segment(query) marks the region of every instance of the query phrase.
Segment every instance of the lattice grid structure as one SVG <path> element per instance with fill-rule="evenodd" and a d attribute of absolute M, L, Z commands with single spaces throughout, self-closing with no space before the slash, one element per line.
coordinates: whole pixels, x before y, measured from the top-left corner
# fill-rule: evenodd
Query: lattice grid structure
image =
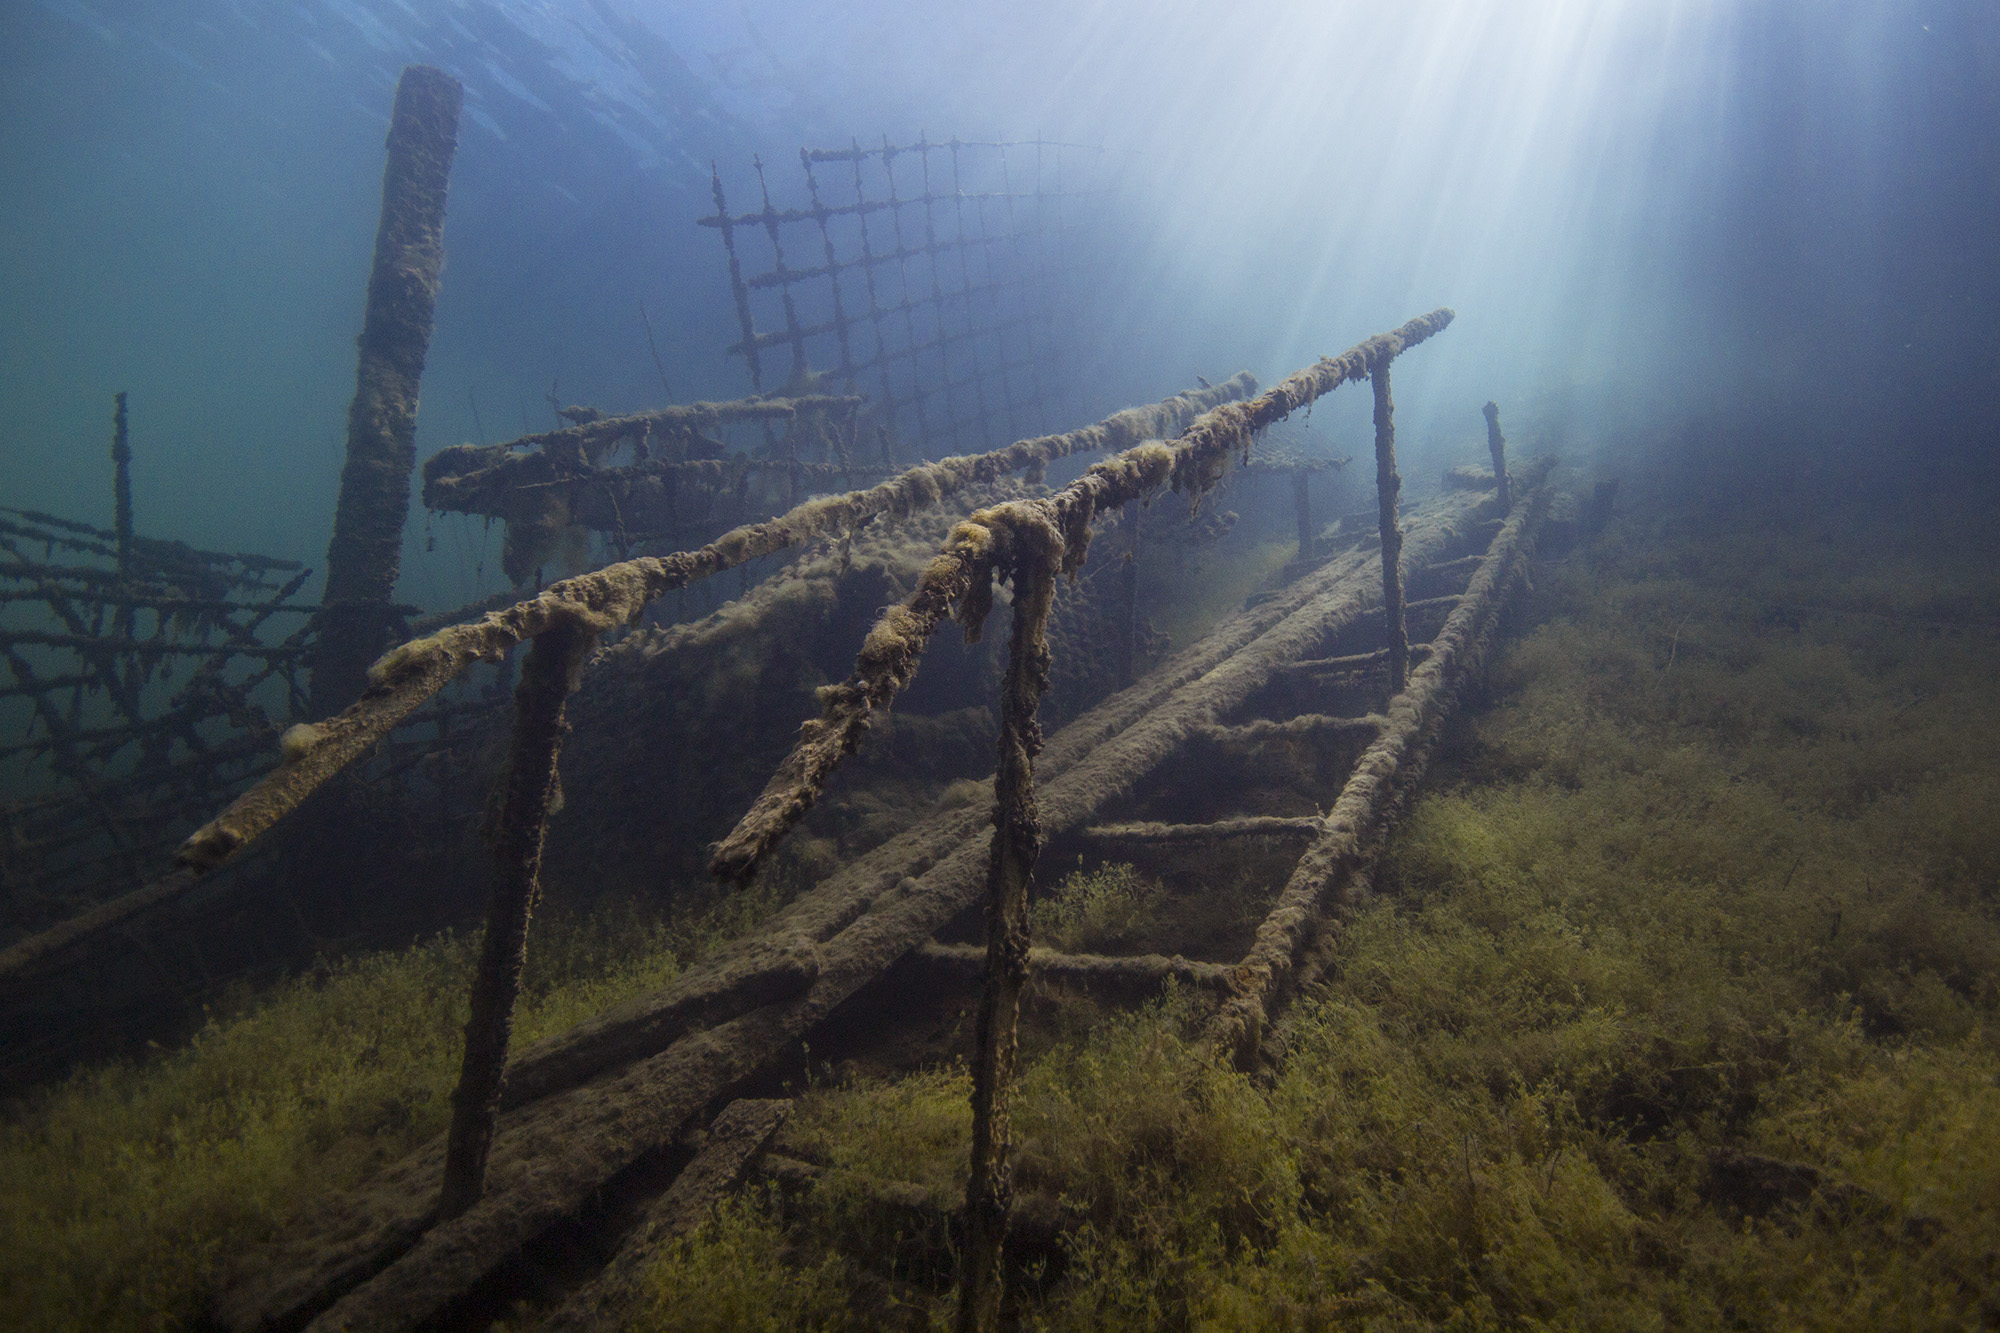
<path fill-rule="evenodd" d="M 1092 265 L 1087 237 L 1098 206 L 1111 189 L 1102 149 L 1059 142 L 930 141 L 922 136 L 913 145 L 800 150 L 807 205 L 777 207 L 761 159 L 753 160 L 761 202 L 758 211 L 730 213 L 718 169 L 712 179 L 715 213 L 698 221 L 722 233 L 741 336 L 727 351 L 744 357 L 755 392 L 781 386 L 799 393 L 816 374 L 873 400 L 879 444 L 900 457 L 989 450 L 1018 438 L 1062 428 L 1083 415 L 1078 382 L 1065 371 L 1058 328 Z"/>
<path fill-rule="evenodd" d="M 278 738 L 291 724 L 312 716 L 306 686 L 319 604 L 297 599 L 314 572 L 296 561 L 244 553 L 211 552 L 133 532 L 126 402 L 120 393 L 114 423 L 116 527 L 111 530 L 33 510 L 0 508 L 0 930 L 9 933 L 142 883 L 168 863 L 171 851 L 203 815 L 267 773 L 279 762 Z M 396 782 L 405 798 L 446 787 L 466 761 L 486 719 L 506 704 L 505 688 L 466 680 L 409 716 L 376 750 L 367 773 L 369 783 Z M 401 631 L 414 607 L 391 607 Z"/>
<path fill-rule="evenodd" d="M 311 572 L 292 560 L 212 552 L 131 534 L 128 504 L 121 504 L 121 526 L 114 532 L 35 511 L 0 509 L 0 721 L 12 734 L 0 743 L 0 879 L 12 916 L 59 911 L 74 892 L 101 894 L 103 885 L 142 883 L 200 814 L 273 766 L 277 735 L 304 707 L 301 680 L 310 605 L 293 601 Z M 271 630 L 295 625 L 282 639 Z"/>

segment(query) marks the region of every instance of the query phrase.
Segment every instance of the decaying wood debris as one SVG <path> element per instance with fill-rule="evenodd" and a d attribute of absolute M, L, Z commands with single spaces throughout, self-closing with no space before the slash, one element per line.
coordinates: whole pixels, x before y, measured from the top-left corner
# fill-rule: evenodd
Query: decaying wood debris
<path fill-rule="evenodd" d="M 1221 478 L 1233 456 L 1247 454 L 1257 432 L 1353 379 L 1371 375 L 1377 382 L 1378 454 L 1385 430 L 1387 367 L 1398 354 L 1449 326 L 1453 313 L 1441 309 L 1303 370 L 1251 401 L 1212 409 L 1176 443 L 1143 445 L 1100 463 L 1043 502 L 1048 508 L 1032 516 L 1014 505 L 975 514 L 957 529 L 905 604 L 888 609 L 869 635 L 850 680 L 824 691 L 825 715 L 804 727 L 800 741 L 751 811 L 718 847 L 710 867 L 720 879 L 741 881 L 753 873 L 762 858 L 811 806 L 842 757 L 856 749 L 874 711 L 886 706 L 910 679 L 930 639 L 946 618 L 954 615 L 975 635 L 992 606 L 992 572 L 1009 558 L 1014 527 L 1039 522 L 1052 525 L 1064 541 L 1061 573 L 1071 573 L 1083 561 L 1094 517 L 1170 487 L 1196 500 Z M 1385 544 L 1396 531 L 1393 499 L 1383 509 Z M 1401 633 L 1400 590 L 1391 624 Z M 1385 549 L 1385 569 L 1394 577 L 1394 557 Z M 1390 434 L 1388 469 L 1393 476 L 1393 438 Z"/>
<path fill-rule="evenodd" d="M 1327 913 L 1349 900 L 1354 876 L 1378 851 L 1390 818 L 1421 776 L 1440 727 L 1468 683 L 1476 677 L 1497 637 L 1501 610 L 1515 585 L 1522 579 L 1548 499 L 1544 467 L 1530 470 L 1526 501 L 1509 520 L 1482 561 L 1466 593 L 1405 690 L 1396 693 L 1374 739 L 1362 755 L 1320 833 L 1302 857 L 1259 932 L 1256 945 L 1232 973 L 1231 994 L 1212 1031 L 1217 1045 L 1245 1065 L 1254 1060 L 1271 1002 Z"/>
<path fill-rule="evenodd" d="M 326 1309 L 329 1327 L 409 1327 L 440 1311 L 545 1229 L 576 1213 L 608 1180 L 671 1143 L 691 1119 L 808 1036 L 846 1000 L 983 898 L 991 810 L 960 808 L 934 815 L 842 868 L 751 936 L 726 947 L 658 993 L 624 1005 L 520 1052 L 508 1071 L 482 1199 L 458 1219 L 424 1230 L 442 1176 L 442 1141 L 420 1150 L 326 1212 L 275 1255 L 261 1256 L 221 1306 L 226 1327 L 259 1329 Z M 1275 679 L 1278 669 L 1380 610 L 1379 573 L 1368 551 L 1337 556 L 1272 598 L 1226 619 L 1208 637 L 1048 738 L 1036 768 L 1040 822 L 1049 837 L 1090 825 L 1102 809 L 1184 754 L 1200 728 L 1228 715 Z M 1455 491 L 1406 518 L 1405 559 L 1415 568 L 1455 552 L 1482 525 L 1485 498 Z"/>
<path fill-rule="evenodd" d="M 988 894 L 996 855 L 981 812 L 956 808 L 933 816 L 842 868 L 768 924 L 652 996 L 619 1008 L 523 1053 L 510 1068 L 482 1197 L 459 1217 L 440 1221 L 427 1209 L 443 1170 L 442 1144 L 421 1150 L 327 1214 L 322 1230 L 298 1237 L 232 1290 L 220 1313 L 232 1328 L 291 1322 L 320 1310 L 325 1327 L 407 1326 L 440 1317 L 471 1287 L 549 1226 L 574 1213 L 606 1181 L 662 1150 L 700 1110 L 742 1087 L 865 985 Z M 1051 737 L 1035 770 L 1039 822 L 1049 837 L 1096 828 L 1092 819 L 1190 745 L 1213 739 L 1234 711 L 1382 604 L 1382 582 L 1369 576 L 1371 552 L 1355 548 L 1226 621 L 1211 636 Z M 1399 765 L 1477 663 L 1542 511 L 1536 502 L 1518 508 L 1449 618 L 1441 645 L 1417 673 L 1424 700 L 1394 699 L 1385 715 L 1334 729 L 1382 731 L 1367 754 Z M 1427 579 L 1493 530 L 1489 496 L 1457 490 L 1411 512 L 1398 524 L 1404 576 Z M 1245 1046 L 1246 1012 L 1261 1020 L 1320 904 L 1290 891 L 1251 956 L 1228 973 L 1236 1048 Z M 1037 505 L 1053 539 L 1039 547 L 1053 570 L 1072 546 L 1051 496 Z M 1173 961 L 1107 968 L 1078 955 L 1055 970 L 1178 973 Z M 1217 830 L 1221 837 L 1302 833 L 1286 825 Z M 1019 558 L 1019 538 L 1009 533 L 1002 553 Z M 1315 846 L 1327 843 L 1332 818 L 1320 824 Z M 929 950 L 930 966 L 958 955 Z M 1326 729 L 1317 718 L 1300 732 Z"/>
<path fill-rule="evenodd" d="M 538 1324 L 539 1333 L 595 1333 L 619 1318 L 645 1290 L 645 1270 L 659 1246 L 699 1226 L 716 1200 L 736 1186 L 786 1119 L 792 1103 L 776 1099 L 740 1099 L 731 1103 L 707 1129 L 698 1152 L 624 1239 L 617 1254 L 597 1276 L 572 1293 L 552 1315 Z"/>
<path fill-rule="evenodd" d="M 1399 560 L 1402 537 L 1397 522 L 1401 483 L 1396 464 L 1390 367 L 1387 360 L 1371 367 L 1370 377 L 1374 398 L 1374 419 L 1379 511 L 1378 516 L 1384 589 L 1387 664 L 1391 694 L 1401 691 L 1406 683 L 1409 666 L 1409 646 Z"/>
<path fill-rule="evenodd" d="M 202 550 L 138 533 L 130 480 L 133 445 L 128 396 L 116 394 L 112 444 L 115 528 L 107 530 L 36 511 L 0 510 L 0 698 L 23 701 L 29 725 L 0 748 L 0 774 L 14 794 L 0 801 L 0 878 L 23 913 L 70 904 L 103 884 L 143 886 L 189 822 L 277 762 L 288 710 L 303 706 L 304 628 L 314 607 L 294 600 L 312 573 L 295 561 Z M 95 909 L 0 951 L 0 974 L 96 932 L 102 921 Z M 273 630 L 288 631 L 278 643 L 265 640 Z M 161 892 L 171 898 L 185 881 Z"/>
<path fill-rule="evenodd" d="M 0 978 L 42 962 L 133 917 L 176 901 L 336 774 L 367 753 L 476 661 L 494 661 L 569 615 L 581 614 L 604 630 L 631 623 L 652 598 L 792 547 L 852 532 L 880 515 L 913 513 L 1026 468 L 1081 453 L 1128 448 L 1148 438 L 1174 435 L 1205 410 L 1255 389 L 1247 373 L 1215 387 L 1189 391 L 1148 406 L 1123 410 L 1090 427 L 1019 442 L 992 453 L 920 465 L 870 489 L 811 500 L 776 518 L 735 528 L 697 550 L 628 561 L 552 585 L 536 597 L 487 612 L 471 623 L 443 625 L 424 638 L 404 644 L 374 664 L 364 696 L 339 714 L 295 734 L 281 764 L 181 844 L 180 868 L 90 912 L 0 950 Z M 300 658 L 300 648 L 263 648 L 235 635 L 229 651 L 287 662 Z M 144 544 L 141 550 L 185 551 L 173 543 Z"/>
<path fill-rule="evenodd" d="M 776 476 L 790 505 L 804 492 L 883 478 L 882 468 L 839 461 L 847 453 L 838 443 L 823 448 L 827 461 L 735 454 L 708 433 L 723 425 L 748 422 L 783 428 L 793 456 L 801 451 L 794 438 L 801 433 L 844 440 L 853 434 L 863 399 L 852 396 L 802 395 L 676 406 L 619 416 L 594 416 L 589 409 L 567 409 L 586 419 L 572 426 L 495 445 L 458 445 L 439 451 L 424 466 L 423 502 L 429 509 L 499 518 L 507 522 L 504 565 L 516 583 L 528 581 L 556 535 L 571 525 L 605 533 L 622 547 L 651 538 L 680 542 L 684 534 L 707 535 L 746 520 L 765 497 L 749 494 L 753 478 Z M 632 461 L 613 467 L 609 455 L 629 444 Z"/>

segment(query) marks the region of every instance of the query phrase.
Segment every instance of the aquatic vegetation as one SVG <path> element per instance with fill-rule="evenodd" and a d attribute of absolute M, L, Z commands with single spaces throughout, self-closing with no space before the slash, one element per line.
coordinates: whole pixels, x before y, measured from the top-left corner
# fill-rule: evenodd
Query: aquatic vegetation
<path fill-rule="evenodd" d="M 1323 980 L 1275 1025 L 1276 1067 L 1248 1076 L 1215 1061 L 1198 1041 L 1209 1000 L 1183 991 L 1088 1027 L 1059 1005 L 1044 1018 L 1014 1100 L 1018 1194 L 1057 1226 L 1052 1250 L 1016 1283 L 1024 1326 L 1049 1328 L 1954 1327 L 1991 1319 L 2000 1218 L 2000 814 L 1987 760 L 2000 733 L 1990 575 L 1937 566 L 1889 515 L 1863 529 L 1710 523 L 1668 511 L 1624 520 L 1603 545 L 1538 570 L 1524 632 L 1494 664 L 1485 713 L 1457 727 L 1365 902 L 1333 941 Z M 217 1019 L 188 1049 L 87 1074 L 13 1112 L 0 1138 L 0 1172 L 9 1196 L 0 1284 L 28 1327 L 160 1327 L 193 1318 L 223 1254 L 278 1227 L 315 1192 L 355 1180 L 444 1124 L 470 948 L 450 939 L 334 967 Z M 854 1328 L 948 1323 L 954 1238 L 883 1207 L 890 1186 L 951 1200 L 962 1190 L 970 1129 L 967 1071 L 951 1064 L 905 1074 L 859 1073 L 806 1086 L 775 1150 L 828 1171 L 818 1190 L 747 1192 L 660 1254 L 631 1327 Z M 640 905 L 608 903 L 538 934 L 521 1012 L 524 1042 L 660 983 L 707 941 L 747 925 L 771 905 L 732 900 L 663 923 Z M 1125 866 L 1084 866 L 1049 885 L 1033 909 L 1037 941 L 1070 949 L 1123 948 L 1236 914 L 1260 886 L 1217 880 L 1203 896 Z"/>
<path fill-rule="evenodd" d="M 360 1179 L 445 1128 L 459 1063 L 476 940 L 450 935 L 405 950 L 345 960 L 221 1012 L 183 1049 L 87 1071 L 9 1111 L 0 1132 L 0 1291 L 13 1328 L 159 1329 L 195 1320 L 223 1265 L 241 1246 L 269 1236 L 314 1198 Z M 776 895 L 755 893 L 690 908 L 665 920 L 638 902 L 599 903 L 587 916 L 549 912 L 531 952 L 516 1031 L 524 1044 L 666 982 L 710 945 L 753 924 L 779 905 Z"/>
<path fill-rule="evenodd" d="M 1340 932 L 1325 980 L 1278 1025 L 1283 1065 L 1261 1080 L 1219 1066 L 1196 1043 L 1198 1000 L 1181 994 L 1042 1048 L 1015 1097 L 1019 1189 L 1063 1199 L 1065 1264 L 1021 1292 L 1024 1325 L 1050 1328 L 1957 1327 L 1992 1321 L 2000 1215 L 2000 989 L 2000 823 L 1986 758 L 2000 732 L 1990 681 L 2000 647 L 1967 610 L 1993 604 L 1990 578 L 1933 567 L 1904 527 L 1705 526 L 1630 521 L 1607 545 L 1539 572 L 1532 628 L 1495 666 L 1491 710 L 1455 735 L 1431 789 L 1393 840 L 1375 896 Z M 813 1089 L 789 1138 L 817 1159 L 939 1188 L 964 1169 L 963 1075 L 947 1070 Z M 1161 897 L 1127 866 L 1067 875 L 1035 908 L 1038 938 L 1076 948 Z M 799 1320 L 831 1327 L 863 1320 L 849 1294 L 869 1271 L 854 1210 L 808 1200 L 783 1215 L 797 1256 L 840 1254 L 847 1282 Z M 718 1231 L 663 1260 L 662 1282 L 691 1263 L 722 1264 Z M 901 1282 L 898 1298 L 942 1322 L 949 1297 Z M 1911 595 L 1873 584 L 1885 549 Z"/>
<path fill-rule="evenodd" d="M 1147 896 L 1159 893 L 1158 885 L 1149 885 L 1134 866 L 1120 863 L 1089 870 L 1079 867 L 1033 905 L 1030 914 L 1032 937 L 1039 945 L 1071 951 L 1108 952 L 1127 942 L 1135 923 L 1145 909 Z"/>

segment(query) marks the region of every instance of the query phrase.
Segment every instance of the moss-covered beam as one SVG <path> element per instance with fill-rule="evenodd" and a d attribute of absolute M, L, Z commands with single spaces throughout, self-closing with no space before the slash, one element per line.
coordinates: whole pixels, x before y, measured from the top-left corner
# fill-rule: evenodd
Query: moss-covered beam
<path fill-rule="evenodd" d="M 368 667 L 390 640 L 392 621 L 387 608 L 394 593 L 416 452 L 415 433 L 421 379 L 426 360 L 443 260 L 443 226 L 448 178 L 455 153 L 463 89 L 456 79 L 433 67 L 407 67 L 399 80 L 387 142 L 382 205 L 360 341 L 356 391 L 349 412 L 347 452 L 334 521 L 312 678 L 312 705 L 316 717 L 334 713 L 361 695 Z"/>
<path fill-rule="evenodd" d="M 1363 753 L 1313 844 L 1307 849 L 1258 932 L 1255 945 L 1233 972 L 1231 995 L 1211 1029 L 1211 1040 L 1244 1067 L 1255 1059 L 1271 1009 L 1302 951 L 1309 945 L 1329 913 L 1338 910 L 1360 870 L 1376 856 L 1388 824 L 1421 775 L 1438 732 L 1470 681 L 1480 672 L 1496 638 L 1504 604 L 1524 580 L 1539 525 L 1548 507 L 1547 460 L 1527 473 L 1527 493 L 1492 544 L 1468 590 L 1405 689 L 1392 699 L 1381 732 Z"/>
<path fill-rule="evenodd" d="M 966 1242 L 960 1264 L 959 1333 L 981 1333 L 998 1327 L 1002 1297 L 1002 1257 L 1012 1196 L 1009 1107 L 1017 1053 L 1019 1007 L 1029 968 L 1028 889 L 1042 842 L 1034 784 L 1034 760 L 1043 745 L 1037 707 L 1048 686 L 1051 661 L 1046 632 L 1058 568 L 1064 563 L 1065 543 L 1050 501 L 1032 502 L 1047 509 L 1041 524 L 1016 531 L 1011 576 L 1015 597 L 1008 666 L 1003 679 L 992 835 L 986 877 L 986 980 L 976 1013 L 972 1070 L 972 1148 L 966 1198 Z"/>
<path fill-rule="evenodd" d="M 1092 988 L 1129 989 L 1156 988 L 1170 979 L 1201 988 L 1220 988 L 1226 986 L 1232 965 L 1190 960 L 1182 957 L 1153 954 L 1117 956 L 1069 953 L 1032 946 L 1027 953 L 1030 983 L 1044 982 Z M 909 955 L 909 965 L 962 981 L 980 980 L 985 974 L 987 950 L 981 946 L 926 944 Z M 1310 826 L 1317 831 L 1318 821 L 1296 821 Z"/>
<path fill-rule="evenodd" d="M 849 679 L 821 691 L 823 715 L 802 725 L 800 739 L 747 813 L 717 846 L 709 866 L 718 879 L 748 881 L 780 839 L 812 807 L 841 759 L 857 750 L 875 712 L 886 707 L 913 676 L 930 639 L 948 617 L 955 616 L 975 638 L 991 606 L 993 570 L 1005 557 L 1006 534 L 1016 525 L 1036 521 L 1021 501 L 977 512 L 956 528 L 905 603 L 887 608 L 865 640 Z M 1170 487 L 1196 501 L 1221 479 L 1234 456 L 1247 456 L 1259 432 L 1351 380 L 1370 377 L 1376 384 L 1379 447 L 1387 366 L 1394 356 L 1448 326 L 1454 314 L 1448 309 L 1432 312 L 1300 371 L 1252 400 L 1221 405 L 1201 415 L 1174 444 L 1146 443 L 1092 466 L 1075 481 L 1035 505 L 1043 505 L 1066 542 L 1065 574 L 1081 566 L 1096 517 Z M 1385 585 L 1394 584 L 1396 629 L 1402 623 L 1396 552 L 1384 546 Z M 1394 533 L 1394 490 L 1384 499 L 1385 535 Z M 1391 665 L 1407 663 L 1407 644 Z"/>
<path fill-rule="evenodd" d="M 649 1267 L 659 1261 L 661 1246 L 699 1226 L 717 1201 L 741 1183 L 790 1113 L 791 1101 L 782 1099 L 741 1099 L 731 1102 L 708 1127 L 696 1155 L 621 1239 L 615 1256 L 597 1275 L 572 1292 L 552 1314 L 535 1325 L 539 1333 L 591 1333 L 614 1325 L 645 1297 Z"/>
<path fill-rule="evenodd" d="M 460 1215 L 479 1197 L 496 1116 L 533 910 L 536 901 L 547 820 L 558 791 L 556 767 L 566 726 L 564 708 L 597 635 L 587 623 L 560 622 L 532 642 L 515 694 L 516 712 L 507 766 L 502 775 L 490 838 L 494 857 L 494 879 L 471 1001 L 460 1079 L 456 1090 L 438 1213 L 443 1219 Z"/>
<path fill-rule="evenodd" d="M 1506 442 L 1499 423 L 1499 410 L 1496 402 L 1488 401 L 1482 409 L 1487 425 L 1489 448 L 1499 503 L 1503 514 L 1511 508 L 1511 495 L 1505 455 Z"/>
<path fill-rule="evenodd" d="M 460 1218 L 425 1229 L 443 1164 L 440 1141 L 398 1164 L 375 1188 L 334 1202 L 278 1254 L 258 1255 L 223 1304 L 224 1327 L 248 1330 L 319 1311 L 357 1327 L 412 1327 L 435 1315 L 541 1232 L 573 1216 L 611 1180 L 676 1136 L 689 1120 L 722 1097 L 743 1092 L 868 984 L 982 899 L 990 847 L 989 809 L 959 808 L 940 812 L 839 870 L 765 926 L 668 985 L 524 1051 L 508 1072 L 508 1094 L 532 1086 L 542 1093 L 503 1112 L 494 1139 L 484 1197 Z M 1039 818 L 1051 835 L 1084 827 L 1106 806 L 1184 752 L 1196 729 L 1230 713 L 1271 681 L 1277 667 L 1354 625 L 1379 604 L 1379 585 L 1362 553 L 1348 553 L 1302 578 L 1271 600 L 1228 617 L 1213 633 L 1051 737 L 1037 764 Z M 1418 565 L 1460 547 L 1478 521 L 1480 500 L 1457 493 L 1440 497 L 1410 517 L 1405 553 Z M 788 989 L 806 969 L 812 979 L 790 997 L 752 1008 L 721 1002 L 723 995 L 747 996 L 767 970 L 786 974 Z M 687 1014 L 718 1002 L 720 1021 L 686 1023 Z"/>
<path fill-rule="evenodd" d="M 1251 816 L 1196 824 L 1171 824 L 1144 822 L 1087 826 L 1072 835 L 1088 842 L 1186 846 L 1254 837 L 1310 838 L 1317 836 L 1321 826 L 1319 819 L 1303 817 Z"/>
<path fill-rule="evenodd" d="M 1378 517 L 1383 584 L 1383 608 L 1390 692 L 1395 695 L 1404 689 L 1409 671 L 1409 646 L 1400 569 L 1401 534 L 1397 523 L 1401 483 L 1395 456 L 1390 354 L 1371 364 L 1370 377 L 1373 391 L 1378 493 Z"/>

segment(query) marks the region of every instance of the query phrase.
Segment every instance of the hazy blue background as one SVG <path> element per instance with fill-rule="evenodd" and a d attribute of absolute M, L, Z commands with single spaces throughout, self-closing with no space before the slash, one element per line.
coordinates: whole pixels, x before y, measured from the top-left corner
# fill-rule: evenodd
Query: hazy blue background
<path fill-rule="evenodd" d="M 649 307 L 676 396 L 735 396 L 749 386 L 720 349 L 735 336 L 719 242 L 692 220 L 708 211 L 709 161 L 746 203 L 756 151 L 789 188 L 798 146 L 861 138 L 1058 136 L 1107 146 L 1127 168 L 1121 223 L 1124 290 L 1087 349 L 1105 408 L 1249 367 L 1267 380 L 1438 304 L 1457 307 L 1459 324 L 1398 371 L 1406 444 L 1423 468 L 1479 439 L 1478 403 L 1499 397 L 1517 437 L 1615 451 L 1666 435 L 1735 449 L 1971 465 L 1991 459 L 2000 362 L 1991 328 L 2000 287 L 2000 8 L 1985 0 L 1411 0 L 1407 3 L 844 3 L 624 0 L 14 1 L 0 8 L 0 462 L 4 502 L 108 521 L 110 394 L 131 391 L 142 532 L 321 562 L 339 468 L 390 99 L 398 69 L 421 59 L 463 78 L 469 95 L 449 207 L 447 267 L 419 430 L 421 451 L 550 425 L 547 390 L 616 410 L 659 401 L 637 305 Z M 450 518 L 405 560 L 404 596 L 438 606 L 472 593 L 481 551 L 496 588 L 499 534 Z M 1349 392 L 1320 425 L 1359 449 L 1367 395 Z"/>

